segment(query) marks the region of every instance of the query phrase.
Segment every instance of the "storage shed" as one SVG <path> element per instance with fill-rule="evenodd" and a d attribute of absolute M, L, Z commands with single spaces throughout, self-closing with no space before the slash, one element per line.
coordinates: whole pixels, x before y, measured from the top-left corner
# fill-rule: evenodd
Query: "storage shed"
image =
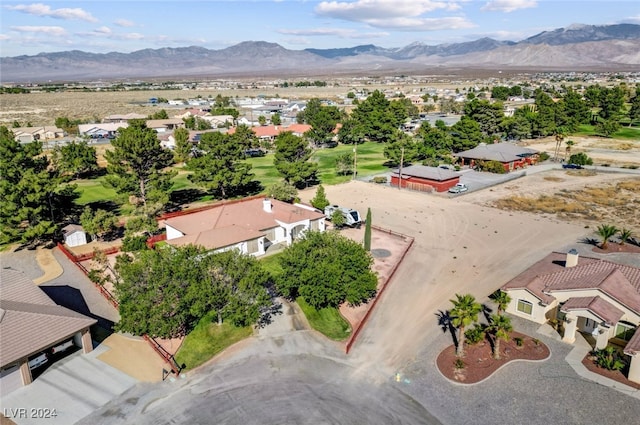
<path fill-rule="evenodd" d="M 81 225 L 75 224 L 69 224 L 62 229 L 65 244 L 70 247 L 74 247 L 83 245 L 87 244 L 87 238 L 86 233 Z"/>

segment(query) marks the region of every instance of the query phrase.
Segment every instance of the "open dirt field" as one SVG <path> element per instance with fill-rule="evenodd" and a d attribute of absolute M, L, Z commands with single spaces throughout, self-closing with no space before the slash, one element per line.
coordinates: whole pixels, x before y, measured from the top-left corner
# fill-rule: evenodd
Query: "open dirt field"
<path fill-rule="evenodd" d="M 565 141 L 570 140 L 576 143 L 571 147 L 570 154 L 583 152 L 593 159 L 595 165 L 608 164 L 612 166 L 629 166 L 636 165 L 640 166 L 640 141 L 621 140 L 601 137 L 578 137 L 573 136 L 565 138 Z M 553 159 L 556 144 L 554 136 L 545 138 L 525 141 L 523 145 L 536 150 L 549 153 Z M 559 159 L 568 159 L 565 142 L 560 146 Z"/>

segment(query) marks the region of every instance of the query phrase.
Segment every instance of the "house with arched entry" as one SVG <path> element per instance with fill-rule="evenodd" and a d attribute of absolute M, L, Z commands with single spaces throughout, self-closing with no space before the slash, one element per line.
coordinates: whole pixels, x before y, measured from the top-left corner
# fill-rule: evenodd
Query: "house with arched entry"
<path fill-rule="evenodd" d="M 235 249 L 242 253 L 256 256 L 263 255 L 270 246 L 278 244 L 289 245 L 309 230 L 325 231 L 325 215 L 311 207 L 299 204 L 291 204 L 273 199 L 263 198 L 251 198 L 237 202 L 223 203 L 206 210 L 171 218 L 165 220 L 167 243 L 174 246 L 197 245 L 213 251 L 223 251 Z"/>
<path fill-rule="evenodd" d="M 640 322 L 640 268 L 624 265 L 601 259 L 588 257 L 580 257 L 575 249 L 565 253 L 553 252 L 504 285 L 501 289 L 510 295 L 511 301 L 506 311 L 510 313 L 542 324 L 550 320 L 557 320 L 561 325 L 563 342 L 574 343 L 577 331 L 592 336 L 595 348 L 600 349 L 612 344 L 620 346 L 628 357 L 630 365 L 627 379 L 640 384 L 640 332 L 636 332 Z"/>

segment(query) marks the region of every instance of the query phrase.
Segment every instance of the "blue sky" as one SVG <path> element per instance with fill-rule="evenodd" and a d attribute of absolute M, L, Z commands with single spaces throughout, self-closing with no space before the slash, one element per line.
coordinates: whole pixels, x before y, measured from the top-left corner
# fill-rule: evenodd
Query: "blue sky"
<path fill-rule="evenodd" d="M 374 44 L 384 47 L 401 47 L 417 41 L 430 45 L 468 41 L 487 36 L 496 39 L 518 41 L 540 32 L 568 26 L 575 23 L 597 25 L 624 23 L 640 24 L 640 1 L 580 0 L 553 1 L 541 0 L 459 0 L 455 1 L 433 0 L 334 0 L 328 1 L 286 0 L 267 0 L 237 1 L 233 0 L 157 1 L 88 0 L 84 1 L 12 2 L 3 0 L 0 10 L 0 56 L 34 55 L 43 52 L 74 50 L 102 53 L 114 51 L 129 52 L 146 48 L 200 46 L 212 49 L 221 49 L 243 41 L 256 40 L 274 42 L 290 49 L 348 47 L 364 44 Z"/>

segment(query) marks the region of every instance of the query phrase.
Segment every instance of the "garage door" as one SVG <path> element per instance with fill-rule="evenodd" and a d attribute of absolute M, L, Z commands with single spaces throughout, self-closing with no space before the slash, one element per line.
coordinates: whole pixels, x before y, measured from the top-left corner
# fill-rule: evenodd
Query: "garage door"
<path fill-rule="evenodd" d="M 22 387 L 22 380 L 20 372 L 20 369 L 17 365 L 10 368 L 0 371 L 0 394 L 5 395 L 17 389 Z"/>

